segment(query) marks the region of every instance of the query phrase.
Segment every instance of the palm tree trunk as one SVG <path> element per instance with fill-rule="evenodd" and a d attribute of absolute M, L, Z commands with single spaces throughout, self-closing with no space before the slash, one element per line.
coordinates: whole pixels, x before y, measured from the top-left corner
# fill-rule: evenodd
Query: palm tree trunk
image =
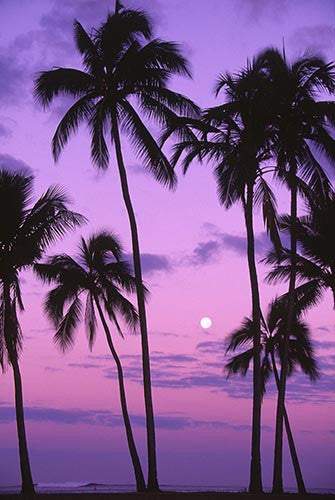
<path fill-rule="evenodd" d="M 109 347 L 117 367 L 119 386 L 120 398 L 123 418 L 125 426 L 128 445 L 132 461 L 136 482 L 137 493 L 145 491 L 145 481 L 134 439 L 128 412 L 126 398 L 122 366 L 120 360 L 114 347 L 109 329 L 101 308 L 100 302 L 95 295 L 94 298 L 105 333 Z"/>
<path fill-rule="evenodd" d="M 4 305 L 4 320 L 5 340 L 9 358 L 13 370 L 15 393 L 15 400 L 16 418 L 18 438 L 21 475 L 22 482 L 21 493 L 30 495 L 35 493 L 31 471 L 27 444 L 24 418 L 23 401 L 22 384 L 16 349 L 13 340 L 13 328 L 11 316 L 11 309 L 10 288 L 9 284 L 4 281 L 3 285 Z"/>
<path fill-rule="evenodd" d="M 297 222 L 297 196 L 296 167 L 292 166 L 289 173 L 290 177 L 291 191 L 291 232 L 290 236 L 291 242 L 291 262 L 290 281 L 289 285 L 287 321 L 284 337 L 283 353 L 281 363 L 281 370 L 277 403 L 275 442 L 273 480 L 272 493 L 278 494 L 283 493 L 283 424 L 285 405 L 285 397 L 288 362 L 289 334 L 292 329 L 293 319 L 294 321 L 295 297 L 296 267 L 297 232 L 296 230 Z"/>
<path fill-rule="evenodd" d="M 261 341 L 260 320 L 261 316 L 259 291 L 257 273 L 255 259 L 255 248 L 253 224 L 253 187 L 250 183 L 247 188 L 247 200 L 244 208 L 247 234 L 247 247 L 248 263 L 251 287 L 252 301 L 252 317 L 254 329 L 253 346 L 254 350 L 253 361 L 253 400 L 252 433 L 251 457 L 249 493 L 263 493 L 262 481 L 260 444 L 261 442 L 261 412 L 262 394 L 261 371 Z"/>
<path fill-rule="evenodd" d="M 149 350 L 147 326 L 144 294 L 142 278 L 139 243 L 137 227 L 135 216 L 129 192 L 127 177 L 122 155 L 120 137 L 116 118 L 113 113 L 112 118 L 113 135 L 123 197 L 127 211 L 129 219 L 131 231 L 133 256 L 134 269 L 136 284 L 138 309 L 140 321 L 142 356 L 144 394 L 146 417 L 147 440 L 148 458 L 148 476 L 147 489 L 150 491 L 159 491 L 157 475 L 157 467 L 156 446 L 155 431 L 151 385 Z"/>
<path fill-rule="evenodd" d="M 293 466 L 295 474 L 296 481 L 299 494 L 307 494 L 307 491 L 304 482 L 300 465 L 292 433 L 286 408 L 284 405 L 284 420 L 287 437 L 291 456 Z M 279 391 L 280 381 L 273 351 L 271 353 L 271 357 L 275 379 L 278 391 Z"/>

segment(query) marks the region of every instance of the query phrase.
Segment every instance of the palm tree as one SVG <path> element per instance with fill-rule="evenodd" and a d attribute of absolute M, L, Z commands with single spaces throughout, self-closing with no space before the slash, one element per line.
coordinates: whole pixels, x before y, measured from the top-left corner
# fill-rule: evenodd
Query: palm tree
<path fill-rule="evenodd" d="M 296 294 L 300 295 L 301 308 L 306 308 L 319 302 L 327 289 L 331 290 L 335 309 L 335 238 L 333 224 L 335 217 L 335 197 L 333 193 L 330 199 L 319 205 L 311 207 L 308 215 L 297 218 L 297 240 L 299 251 L 296 256 L 296 275 L 300 285 L 296 287 Z M 267 281 L 273 283 L 289 279 L 291 271 L 291 254 L 289 249 L 283 247 L 283 251 L 279 257 L 270 252 L 265 262 L 276 265 L 268 274 Z M 291 220 L 289 216 L 283 216 L 280 223 L 281 231 L 291 233 Z"/>
<path fill-rule="evenodd" d="M 174 165 L 185 152 L 182 162 L 184 174 L 194 159 L 214 161 L 219 201 L 227 209 L 239 201 L 243 207 L 247 236 L 247 254 L 251 287 L 252 309 L 252 320 L 254 325 L 253 376 L 252 457 L 251 461 L 249 491 L 257 493 L 262 492 L 260 444 L 261 438 L 261 402 L 262 398 L 261 377 L 261 320 L 260 297 L 256 265 L 253 220 L 254 207 L 262 206 L 265 224 L 272 240 L 279 252 L 280 242 L 278 234 L 275 197 L 264 177 L 263 172 L 271 155 L 271 95 L 269 91 L 267 75 L 262 66 L 262 53 L 254 61 L 236 75 L 226 74 L 219 77 L 216 87 L 216 95 L 224 89 L 226 100 L 224 104 L 205 110 L 202 122 L 191 120 L 180 120 L 173 124 L 163 137 L 164 141 L 175 130 L 183 139 L 176 146 L 172 161 Z"/>
<path fill-rule="evenodd" d="M 62 189 L 56 186 L 49 188 L 30 209 L 33 181 L 33 177 L 22 173 L 10 173 L 1 168 L 0 173 L 0 209 L 2 214 L 6 214 L 2 221 L 0 228 L 0 275 L 1 291 L 0 314 L 0 361 L 3 371 L 9 363 L 13 370 L 14 379 L 16 415 L 22 482 L 22 493 L 29 494 L 34 493 L 25 429 L 23 403 L 22 383 L 18 360 L 22 345 L 22 334 L 16 310 L 24 311 L 21 294 L 19 278 L 20 272 L 33 266 L 42 256 L 47 247 L 83 221 L 83 217 L 67 209 L 68 200 Z"/>
<path fill-rule="evenodd" d="M 158 489 L 154 419 L 152 399 L 147 326 L 137 225 L 133 208 L 122 151 L 120 131 L 127 135 L 144 165 L 158 182 L 171 188 L 176 186 L 176 177 L 172 167 L 145 124 L 143 118 L 153 119 L 161 125 L 165 126 L 174 121 L 179 113 L 194 116 L 198 114 L 198 108 L 190 100 L 168 88 L 168 82 L 173 75 L 191 76 L 188 65 L 177 44 L 152 38 L 152 28 L 149 19 L 143 12 L 125 9 L 116 1 L 115 13 L 108 15 L 106 21 L 89 35 L 78 21 L 74 21 L 74 35 L 76 47 L 83 59 L 84 70 L 58 68 L 41 73 L 36 80 L 35 97 L 46 109 L 58 95 L 70 95 L 76 100 L 59 123 L 52 141 L 53 154 L 56 161 L 71 136 L 82 122 L 87 122 L 91 135 L 91 158 L 98 168 L 107 169 L 109 161 L 109 153 L 106 138 L 107 133 L 115 150 L 123 197 L 130 223 L 141 335 L 145 407 L 146 411 L 148 455 L 148 488 L 154 491 Z"/>
<path fill-rule="evenodd" d="M 289 332 L 293 326 L 297 268 L 297 199 L 299 190 L 306 197 L 305 183 L 311 188 L 315 199 L 320 200 L 327 198 L 331 190 L 329 181 L 317 158 L 321 153 L 334 163 L 335 157 L 335 141 L 330 133 L 335 124 L 335 102 L 316 101 L 318 91 L 332 93 L 335 89 L 335 65 L 331 63 L 327 64 L 322 57 L 312 57 L 307 54 L 291 64 L 286 60 L 286 56 L 275 49 L 270 49 L 264 54 L 263 65 L 267 69 L 274 97 L 273 151 L 277 164 L 276 176 L 289 187 L 291 199 L 290 206 L 291 225 L 290 242 L 291 265 L 287 314 L 287 332 L 285 338 L 277 406 L 273 482 L 273 493 L 283 493 L 282 466 L 282 449 L 284 408 L 288 362 Z"/>
<path fill-rule="evenodd" d="M 44 264 L 37 264 L 34 268 L 37 274 L 45 283 L 53 283 L 57 286 L 48 293 L 45 303 L 45 311 L 57 329 L 54 338 L 55 342 L 64 351 L 73 345 L 75 331 L 82 316 L 83 306 L 81 297 L 86 295 L 84 317 L 90 350 L 95 342 L 97 324 L 95 310 L 97 310 L 104 329 L 108 345 L 117 367 L 121 405 L 129 450 L 131 457 L 136 481 L 137 491 L 145 491 L 145 482 L 131 427 L 127 406 L 122 366 L 114 346 L 108 324 L 103 309 L 118 331 L 123 336 L 117 315 L 121 316 L 131 328 L 135 327 L 138 321 L 138 316 L 134 306 L 121 292 L 135 292 L 137 283 L 131 274 L 127 263 L 121 260 L 122 256 L 122 248 L 116 237 L 108 232 L 101 232 L 92 236 L 87 242 L 81 237 L 79 253 L 76 259 L 66 254 L 50 257 Z"/>
<path fill-rule="evenodd" d="M 262 394 L 266 393 L 266 384 L 273 371 L 277 388 L 279 391 L 279 377 L 276 358 L 281 362 L 283 351 L 283 342 L 286 326 L 286 314 L 287 294 L 273 301 L 270 305 L 266 320 L 262 316 L 262 330 L 261 334 L 262 352 L 261 368 L 262 378 Z M 296 317 L 290 336 L 288 359 L 288 376 L 292 375 L 298 366 L 314 382 L 319 376 L 319 372 L 315 358 L 308 326 L 300 317 Z M 245 377 L 249 369 L 250 362 L 253 356 L 253 348 L 252 343 L 254 332 L 253 324 L 251 318 L 245 318 L 241 327 L 228 336 L 226 353 L 235 351 L 242 348 L 247 348 L 233 357 L 224 365 L 228 377 L 238 373 Z M 284 419 L 291 457 L 295 473 L 298 491 L 301 495 L 307 493 L 302 474 L 287 412 L 285 407 L 284 412 Z"/>

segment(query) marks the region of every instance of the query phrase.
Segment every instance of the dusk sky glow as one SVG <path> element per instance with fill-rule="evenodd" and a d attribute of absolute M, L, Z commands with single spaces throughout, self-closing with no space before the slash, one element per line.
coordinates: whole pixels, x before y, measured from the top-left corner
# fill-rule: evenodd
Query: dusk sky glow
<path fill-rule="evenodd" d="M 219 204 L 211 165 L 192 163 L 186 176 L 177 166 L 178 184 L 174 193 L 157 183 L 141 166 L 128 143 L 124 140 L 125 162 L 139 229 L 145 283 L 150 291 L 147 307 L 154 402 L 157 429 L 158 475 L 161 484 L 221 485 L 247 487 L 249 474 L 252 376 L 226 378 L 223 372 L 225 357 L 225 339 L 251 311 L 251 303 L 243 215 L 238 205 L 226 212 Z M 33 80 L 37 73 L 56 66 L 81 68 L 80 58 L 75 49 L 72 33 L 73 20 L 78 19 L 87 31 L 103 22 L 108 11 L 114 9 L 114 0 L 0 0 L 0 166 L 13 170 L 23 166 L 34 173 L 36 198 L 51 184 L 63 185 L 72 200 L 71 208 L 87 217 L 89 222 L 49 249 L 48 256 L 60 252 L 75 252 L 81 235 L 88 236 L 99 229 L 109 229 L 118 235 L 129 258 L 131 246 L 128 220 L 122 200 L 114 153 L 110 147 L 110 168 L 106 173 L 99 172 L 91 165 L 88 133 L 84 126 L 69 142 L 55 166 L 51 152 L 51 140 L 59 120 L 69 105 L 70 100 L 58 99 L 46 113 L 33 101 Z M 115 367 L 101 327 L 93 351 L 89 351 L 83 325 L 78 330 L 74 348 L 63 356 L 52 342 L 53 330 L 43 312 L 43 300 L 48 289 L 30 272 L 26 272 L 21 283 L 25 310 L 20 319 L 25 339 L 21 359 L 27 435 L 34 481 L 38 483 L 74 482 L 133 483 L 133 476 L 121 415 Z M 142 9 L 152 17 L 156 36 L 162 39 L 179 42 L 192 67 L 193 80 L 175 78 L 169 87 L 190 97 L 202 108 L 221 102 L 212 92 L 216 79 L 224 71 L 236 71 L 261 50 L 270 46 L 281 48 L 284 40 L 287 57 L 292 59 L 309 49 L 334 59 L 335 47 L 334 34 L 335 0 L 122 0 L 125 7 Z M 307 488 L 335 488 L 334 362 L 335 358 L 334 313 L 331 295 L 326 294 L 324 301 L 307 315 L 321 372 L 321 379 L 313 385 L 300 371 L 288 380 L 287 405 Z M 125 371 L 127 398 L 137 444 L 146 469 L 144 404 L 141 375 L 140 336 L 128 334 L 124 340 L 112 331 Z M 20 480 L 15 420 L 12 372 L 8 371 L 0 380 L 0 486 L 19 484 Z M 271 380 L 263 405 L 262 462 L 265 487 L 271 485 L 276 393 Z M 286 285 L 272 286 L 262 283 L 267 268 L 259 264 L 262 306 L 265 312 L 271 299 L 288 289 Z M 257 258 L 261 259 L 269 246 L 261 215 L 257 212 L 255 220 Z M 282 187 L 275 187 L 280 214 L 288 211 L 288 197 Z M 295 486 L 294 476 L 288 452 L 285 447 L 285 485 Z M 213 322 L 209 329 L 199 322 L 206 316 Z"/>

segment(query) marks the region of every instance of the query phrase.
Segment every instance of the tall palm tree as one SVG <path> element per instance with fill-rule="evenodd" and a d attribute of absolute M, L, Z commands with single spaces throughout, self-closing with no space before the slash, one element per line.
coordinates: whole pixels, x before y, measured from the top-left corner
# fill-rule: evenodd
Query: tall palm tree
<path fill-rule="evenodd" d="M 34 493 L 25 429 L 23 403 L 22 383 L 18 359 L 22 346 L 22 334 L 16 310 L 24 310 L 21 294 L 19 278 L 20 272 L 33 266 L 42 256 L 47 247 L 83 221 L 83 217 L 67 209 L 68 200 L 62 189 L 56 186 L 49 188 L 34 205 L 30 207 L 33 184 L 33 176 L 17 173 L 10 173 L 5 170 L 0 169 L 0 213 L 4 215 L 0 227 L 0 282 L 1 286 L 0 307 L 0 361 L 2 368 L 6 368 L 7 363 L 12 366 L 14 378 L 16 415 L 22 482 L 22 493 L 29 494 Z"/>
<path fill-rule="evenodd" d="M 56 284 L 55 288 L 48 292 L 45 304 L 45 311 L 57 329 L 54 338 L 56 343 L 64 351 L 73 345 L 75 331 L 82 317 L 83 308 L 82 297 L 86 295 L 84 316 L 90 350 L 95 340 L 97 325 L 95 310 L 97 310 L 104 329 L 109 348 L 117 367 L 121 405 L 129 450 L 131 456 L 138 492 L 145 490 L 145 482 L 131 427 L 127 406 L 122 365 L 115 349 L 108 324 L 103 309 L 114 324 L 119 333 L 123 335 L 117 316 L 121 316 L 131 328 L 135 327 L 138 321 L 138 315 L 133 305 L 122 293 L 136 291 L 136 282 L 131 274 L 127 263 L 121 260 L 122 256 L 122 248 L 116 237 L 108 232 L 101 232 L 94 235 L 86 242 L 84 238 L 81 239 L 78 255 L 76 259 L 66 254 L 50 257 L 45 263 L 37 264 L 34 268 L 38 276 L 46 282 Z"/>
<path fill-rule="evenodd" d="M 252 319 L 254 326 L 253 347 L 253 403 L 251 460 L 249 492 L 262 493 L 261 460 L 260 450 L 261 434 L 261 402 L 262 398 L 261 377 L 261 320 L 260 297 L 255 256 L 255 246 L 253 214 L 255 207 L 262 206 L 264 219 L 268 232 L 277 249 L 281 246 L 278 234 L 275 196 L 263 175 L 263 169 L 268 165 L 267 161 L 271 158 L 271 104 L 267 76 L 262 66 L 262 53 L 237 74 L 233 75 L 228 73 L 219 77 L 216 87 L 216 96 L 221 90 L 225 90 L 225 103 L 204 111 L 202 123 L 194 120 L 180 120 L 173 124 L 163 137 L 164 141 L 174 131 L 183 138 L 176 146 L 172 162 L 176 163 L 185 152 L 182 163 L 184 174 L 194 159 L 213 161 L 215 168 L 215 174 L 219 199 L 222 205 L 228 209 L 235 203 L 241 203 L 244 213 L 247 237 L 247 255 L 251 287 L 252 309 Z"/>
<path fill-rule="evenodd" d="M 288 362 L 289 333 L 292 329 L 294 318 L 294 310 L 297 268 L 297 202 L 299 189 L 304 196 L 306 192 L 301 187 L 304 182 L 312 188 L 315 199 L 320 200 L 328 197 L 331 189 L 328 179 L 317 158 L 321 153 L 334 163 L 335 157 L 335 141 L 330 133 L 335 124 L 335 102 L 317 101 L 317 96 L 320 91 L 331 93 L 335 91 L 335 63 L 326 63 L 322 57 L 303 56 L 292 63 L 287 62 L 285 54 L 275 49 L 268 49 L 264 55 L 263 63 L 268 72 L 274 97 L 273 151 L 277 164 L 276 176 L 289 187 L 291 199 L 290 204 L 291 228 L 290 241 L 291 267 L 289 285 L 289 298 L 287 312 L 287 333 L 285 338 L 277 405 L 273 481 L 272 492 L 283 493 L 282 466 L 282 449 L 284 408 Z"/>
<path fill-rule="evenodd" d="M 174 120 L 179 113 L 194 116 L 198 114 L 198 108 L 190 100 L 168 88 L 168 82 L 173 75 L 191 76 L 188 65 L 177 44 L 152 38 L 152 28 L 149 19 L 143 12 L 125 9 L 116 1 L 115 13 L 108 15 L 106 21 L 89 35 L 78 21 L 74 21 L 74 36 L 77 50 L 82 55 L 84 70 L 58 68 L 41 73 L 36 80 L 35 97 L 46 109 L 58 95 L 69 95 L 76 100 L 59 123 L 52 141 L 53 154 L 56 161 L 71 136 L 83 121 L 87 123 L 91 134 L 91 158 L 98 168 L 107 169 L 109 161 L 109 153 L 106 138 L 107 133 L 115 150 L 123 197 L 130 223 L 141 335 L 144 389 L 147 429 L 148 461 L 148 488 L 154 491 L 158 489 L 155 435 L 151 385 L 147 326 L 137 225 L 129 190 L 127 175 L 122 152 L 121 131 L 129 138 L 143 164 L 160 183 L 172 189 L 176 184 L 176 176 L 169 162 L 142 119 L 152 119 L 164 127 Z"/>
<path fill-rule="evenodd" d="M 266 320 L 262 316 L 262 331 L 261 335 L 262 351 L 261 367 L 263 396 L 266 390 L 266 384 L 273 371 L 277 388 L 279 391 L 279 377 L 276 358 L 281 363 L 283 352 L 283 342 L 286 326 L 286 314 L 287 294 L 273 301 L 270 305 Z M 306 323 L 297 315 L 290 336 L 288 359 L 288 377 L 299 367 L 313 382 L 320 376 L 310 337 L 310 332 Z M 249 369 L 250 362 L 253 356 L 253 348 L 252 343 L 254 332 L 253 324 L 250 318 L 246 318 L 240 328 L 235 331 L 228 337 L 226 353 L 235 351 L 244 348 L 242 352 L 234 356 L 226 363 L 225 368 L 228 377 L 238 373 L 245 377 Z M 284 420 L 292 462 L 294 468 L 298 491 L 301 495 L 307 493 L 302 474 L 294 441 L 287 412 L 285 407 L 284 412 Z"/>
<path fill-rule="evenodd" d="M 330 199 L 321 204 L 311 207 L 308 214 L 298 218 L 296 226 L 297 234 L 298 252 L 296 256 L 296 269 L 297 281 L 301 284 L 296 287 L 296 293 L 300 294 L 301 307 L 306 308 L 319 302 L 327 289 L 331 290 L 335 309 L 335 236 L 334 231 L 335 209 L 335 198 L 334 193 Z M 273 283 L 289 279 L 291 271 L 291 250 L 284 247 L 280 257 L 270 252 L 265 262 L 276 265 L 268 274 L 267 278 L 268 282 Z M 291 233 L 291 220 L 290 216 L 283 216 L 280 223 L 281 231 Z"/>

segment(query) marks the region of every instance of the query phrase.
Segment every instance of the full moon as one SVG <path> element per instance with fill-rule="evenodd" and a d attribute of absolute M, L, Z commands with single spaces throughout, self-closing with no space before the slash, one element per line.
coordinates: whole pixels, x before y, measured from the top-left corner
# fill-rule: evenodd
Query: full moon
<path fill-rule="evenodd" d="M 202 328 L 206 329 L 210 328 L 210 327 L 212 324 L 212 322 L 210 318 L 206 317 L 205 317 L 201 319 L 200 324 Z"/>

